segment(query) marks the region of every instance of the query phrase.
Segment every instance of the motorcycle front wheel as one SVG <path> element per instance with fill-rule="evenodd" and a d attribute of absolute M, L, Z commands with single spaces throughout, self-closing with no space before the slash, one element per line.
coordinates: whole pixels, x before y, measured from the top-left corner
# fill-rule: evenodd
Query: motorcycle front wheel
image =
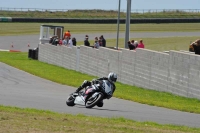
<path fill-rule="evenodd" d="M 66 104 L 69 106 L 74 106 L 75 105 L 74 102 L 75 101 L 75 97 L 72 96 L 74 95 L 70 95 L 67 99 Z"/>
<path fill-rule="evenodd" d="M 96 97 L 92 98 L 94 97 L 90 97 L 87 99 L 85 104 L 86 108 L 91 108 L 98 104 L 99 102 L 103 100 L 104 95 L 102 93 L 98 93 L 100 94 L 96 95 Z"/>

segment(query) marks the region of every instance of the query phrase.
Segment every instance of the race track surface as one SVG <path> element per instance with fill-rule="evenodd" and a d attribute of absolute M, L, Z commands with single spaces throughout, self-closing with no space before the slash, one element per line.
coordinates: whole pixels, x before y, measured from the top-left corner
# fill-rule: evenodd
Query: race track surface
<path fill-rule="evenodd" d="M 23 51 L 24 52 L 28 52 L 28 49 L 36 48 L 38 46 L 39 40 L 39 34 L 37 35 L 33 35 L 15 36 L 0 36 L 0 49 L 15 50 Z M 196 36 L 200 35 L 200 32 L 150 32 L 142 33 L 138 32 L 136 33 L 131 32 L 130 35 L 130 39 L 139 38 L 151 38 L 160 37 L 158 38 L 165 37 L 173 37 L 178 36 L 182 37 L 187 36 Z M 117 33 L 106 33 L 102 35 L 104 35 L 105 39 L 116 39 L 117 37 Z M 73 34 L 72 32 L 72 37 L 76 37 L 77 41 L 84 41 L 85 35 L 86 34 Z M 102 33 L 95 33 L 91 34 L 88 34 L 90 43 L 93 43 L 94 41 L 95 36 L 99 37 Z M 119 38 L 124 38 L 125 36 L 125 34 L 124 33 L 120 33 L 119 36 Z M 31 47 L 28 47 L 29 46 Z"/>
<path fill-rule="evenodd" d="M 62 113 L 78 114 L 82 114 L 94 116 L 111 117 L 123 117 L 134 120 L 141 121 L 151 121 L 156 122 L 162 124 L 172 124 L 189 126 L 194 127 L 200 127 L 200 115 L 198 114 L 189 113 L 172 110 L 158 107 L 150 106 L 129 101 L 119 99 L 115 98 L 111 98 L 110 100 L 105 100 L 104 104 L 105 105 L 101 108 L 96 107 L 92 109 L 87 109 L 82 106 L 78 106 L 70 107 L 66 106 L 65 102 L 68 95 L 76 89 L 69 86 L 59 84 L 40 78 L 17 69 L 0 62 L 0 104 L 3 105 L 15 106 L 24 108 L 24 107 L 40 109 L 49 110 Z"/>

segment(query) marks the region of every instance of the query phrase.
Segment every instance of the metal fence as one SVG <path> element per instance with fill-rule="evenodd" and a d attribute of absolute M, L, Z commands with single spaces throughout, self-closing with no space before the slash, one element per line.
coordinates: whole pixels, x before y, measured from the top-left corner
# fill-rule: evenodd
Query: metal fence
<path fill-rule="evenodd" d="M 200 9 L 132 9 L 131 12 L 134 13 L 157 13 L 164 12 L 162 13 L 169 12 L 175 12 L 179 13 L 183 12 L 192 13 L 200 13 Z M 89 9 L 50 9 L 36 8 L 16 8 L 4 7 L 0 7 L 0 11 L 27 11 L 25 12 L 30 11 L 39 11 L 43 12 L 47 11 L 56 12 L 65 12 L 75 10 L 81 11 L 85 11 Z M 116 12 L 119 10 L 115 9 L 117 10 L 104 10 L 104 11 L 111 11 L 111 12 L 116 11 Z M 91 9 L 89 10 L 103 11 L 99 9 Z M 121 9 L 121 12 L 126 12 L 126 10 L 125 9 Z"/>

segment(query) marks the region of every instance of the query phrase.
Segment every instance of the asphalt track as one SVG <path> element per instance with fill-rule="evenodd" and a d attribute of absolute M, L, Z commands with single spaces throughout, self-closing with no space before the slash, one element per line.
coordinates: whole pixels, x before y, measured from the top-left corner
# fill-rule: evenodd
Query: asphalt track
<path fill-rule="evenodd" d="M 104 104 L 105 105 L 101 108 L 96 107 L 92 109 L 87 109 L 82 106 L 78 106 L 70 107 L 66 106 L 65 102 L 68 95 L 75 90 L 75 88 L 68 86 L 55 83 L 35 76 L 25 72 L 12 67 L 0 62 L 0 104 L 3 105 L 15 106 L 25 108 L 34 108 L 38 109 L 49 110 L 62 113 L 79 114 L 83 114 L 92 116 L 111 117 L 122 117 L 134 120 L 141 121 L 151 121 L 156 122 L 162 124 L 168 124 L 183 125 L 193 127 L 200 127 L 200 114 L 196 114 L 177 111 L 163 108 L 159 107 L 150 106 L 129 101 L 119 99 L 115 98 L 111 98 L 110 100 L 105 100 Z"/>
<path fill-rule="evenodd" d="M 15 36 L 0 36 L 0 49 L 13 50 L 17 50 L 25 52 L 28 52 L 28 49 L 37 47 L 39 42 L 39 34 L 37 35 L 33 35 Z M 145 32 L 147 33 L 139 32 L 135 33 L 131 32 L 130 35 L 130 39 L 133 38 L 152 38 L 173 37 L 178 36 L 182 37 L 187 36 L 199 36 L 200 34 L 200 32 Z M 104 35 L 105 39 L 114 39 L 117 37 L 117 33 L 106 33 L 102 35 Z M 83 41 L 85 36 L 85 34 L 73 34 L 72 32 L 72 37 L 76 37 L 77 41 Z M 89 40 L 92 44 L 95 37 L 95 36 L 99 36 L 103 34 L 101 33 L 91 33 L 87 35 L 89 35 Z M 119 38 L 124 38 L 125 36 L 125 34 L 124 33 L 120 33 L 119 36 Z"/>
<path fill-rule="evenodd" d="M 69 107 L 65 105 L 66 98 L 75 88 L 68 86 L 58 84 L 38 77 L 32 75 L 20 70 L 14 68 L 0 62 L 0 104 L 4 105 L 15 106 L 24 108 L 24 107 L 40 109 L 49 110 L 62 113 L 78 114 L 82 114 L 95 116 L 110 117 L 122 117 L 139 121 L 153 121 L 162 124 L 169 124 L 182 125 L 194 127 L 200 127 L 200 115 L 198 114 L 189 113 L 172 110 L 158 107 L 150 106 L 129 101 L 113 98 L 109 100 L 105 100 L 105 104 L 103 108 L 99 108 L 87 109 L 81 106 Z M 39 39 L 39 35 L 27 35 L 23 36 L 0 36 L 0 49 L 13 49 L 22 51 L 27 52 L 29 48 L 34 48 L 38 46 Z M 155 32 L 149 33 L 131 33 L 130 36 L 134 38 L 159 37 L 189 36 L 199 36 L 200 32 L 165 32 L 159 33 Z M 112 33 L 107 33 L 102 35 L 104 35 L 106 39 L 111 39 L 116 38 L 116 34 Z M 78 41 L 84 40 L 84 34 L 72 34 L 72 36 L 76 37 Z M 91 42 L 95 36 L 99 36 L 102 34 L 89 34 Z M 124 38 L 124 34 L 120 32 L 120 38 Z M 13 47 L 10 46 L 13 45 Z"/>

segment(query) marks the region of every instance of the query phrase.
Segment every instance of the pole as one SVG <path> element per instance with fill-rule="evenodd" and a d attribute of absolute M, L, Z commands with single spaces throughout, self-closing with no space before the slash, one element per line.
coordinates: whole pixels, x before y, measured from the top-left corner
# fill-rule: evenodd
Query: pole
<path fill-rule="evenodd" d="M 118 42 L 119 38 L 119 31 L 120 17 L 120 8 L 121 0 L 119 0 L 118 14 L 117 27 L 117 39 L 116 48 L 118 51 L 118 44 L 119 40 Z"/>
<path fill-rule="evenodd" d="M 128 44 L 127 43 L 129 40 L 130 24 L 130 20 L 131 6 L 131 0 L 127 0 L 127 7 L 126 20 L 126 25 L 125 38 L 125 46 L 124 44 L 125 48 L 128 48 Z"/>

